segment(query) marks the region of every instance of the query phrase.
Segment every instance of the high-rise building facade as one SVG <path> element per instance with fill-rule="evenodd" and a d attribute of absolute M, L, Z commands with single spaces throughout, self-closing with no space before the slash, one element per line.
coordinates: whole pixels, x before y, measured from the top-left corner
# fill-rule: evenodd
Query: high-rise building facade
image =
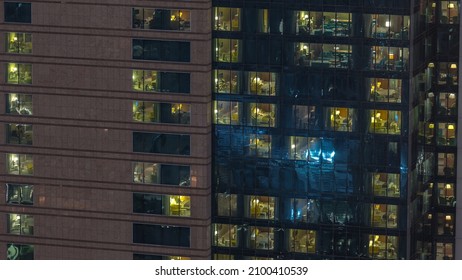
<path fill-rule="evenodd" d="M 459 1 L 415 0 L 192 0 L 162 1 L 121 0 L 81 1 L 1 1 L 0 30 L 0 259 L 447 259 L 462 258 L 462 241 L 457 242 L 456 220 L 457 174 L 458 133 Z"/>
<path fill-rule="evenodd" d="M 210 108 L 211 104 L 210 1 L 35 1 L 1 1 L 0 68 L 1 98 L 0 215 L 0 259 L 210 259 L 210 213 L 211 125 Z"/>
<path fill-rule="evenodd" d="M 458 75 L 459 1 L 322 0 L 302 1 L 215 1 L 213 18 L 214 70 L 214 168 L 213 172 L 214 208 L 213 254 L 216 259 L 404 259 L 410 258 L 454 259 L 454 246 Z"/>

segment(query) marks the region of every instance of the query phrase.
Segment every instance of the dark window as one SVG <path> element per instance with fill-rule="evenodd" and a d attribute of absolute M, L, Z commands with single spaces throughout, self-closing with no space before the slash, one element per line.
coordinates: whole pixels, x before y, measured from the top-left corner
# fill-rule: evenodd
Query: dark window
<path fill-rule="evenodd" d="M 133 39 L 133 59 L 150 60 L 167 61 L 190 62 L 190 42 L 170 41 L 151 40 Z"/>
<path fill-rule="evenodd" d="M 185 227 L 169 226 L 159 225 L 137 224 L 133 224 L 133 242 L 136 243 L 171 246 L 190 247 L 190 228 Z"/>
<path fill-rule="evenodd" d="M 7 143 L 12 144 L 28 145 L 32 145 L 33 132 L 32 125 L 28 124 L 7 124 Z"/>
<path fill-rule="evenodd" d="M 13 204 L 32 205 L 33 203 L 33 186 L 31 185 L 13 184 L 8 184 L 7 182 L 6 186 L 7 190 L 7 194 L 6 196 L 8 205 L 9 204 Z"/>
<path fill-rule="evenodd" d="M 133 152 L 150 153 L 168 154 L 185 155 L 190 155 L 190 136 L 188 135 L 169 134 L 151 133 L 133 132 Z"/>
<path fill-rule="evenodd" d="M 5 2 L 4 5 L 4 18 L 5 22 L 30 23 L 31 23 L 31 3 L 11 2 Z"/>
<path fill-rule="evenodd" d="M 158 214 L 160 215 L 164 214 L 163 197 L 162 195 L 158 195 L 138 193 L 134 193 L 133 196 L 133 212 L 136 213 Z"/>
<path fill-rule="evenodd" d="M 162 9 L 140 8 L 132 8 L 133 14 L 133 28 L 145 29 L 168 30 L 190 31 L 190 11 L 186 10 L 174 10 Z"/>
<path fill-rule="evenodd" d="M 157 255 L 139 254 L 133 254 L 133 260 L 163 260 L 163 256 Z"/>

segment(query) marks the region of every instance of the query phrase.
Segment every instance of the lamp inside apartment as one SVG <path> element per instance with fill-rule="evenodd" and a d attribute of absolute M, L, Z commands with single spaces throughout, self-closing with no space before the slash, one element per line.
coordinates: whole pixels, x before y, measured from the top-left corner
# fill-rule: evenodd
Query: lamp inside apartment
<path fill-rule="evenodd" d="M 448 127 L 449 130 L 454 130 L 454 125 L 453 124 L 449 124 Z"/>
<path fill-rule="evenodd" d="M 457 64 L 454 63 L 450 65 L 450 68 L 453 69 L 457 69 Z"/>
<path fill-rule="evenodd" d="M 428 65 L 429 68 L 434 68 L 434 66 L 435 66 L 433 62 L 430 62 Z"/>
<path fill-rule="evenodd" d="M 452 9 L 456 7 L 455 6 L 454 3 L 449 3 L 448 5 L 448 9 Z"/>

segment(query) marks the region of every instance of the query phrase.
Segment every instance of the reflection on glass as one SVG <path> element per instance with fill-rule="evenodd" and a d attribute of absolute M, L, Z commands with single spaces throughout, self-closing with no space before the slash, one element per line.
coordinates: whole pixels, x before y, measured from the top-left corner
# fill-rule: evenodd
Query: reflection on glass
<path fill-rule="evenodd" d="M 241 8 L 215 7 L 214 10 L 214 22 L 213 26 L 214 30 L 225 31 L 240 31 L 241 27 L 240 26 L 240 22 Z"/>
<path fill-rule="evenodd" d="M 274 228 L 265 227 L 261 227 L 251 226 L 248 231 L 248 246 L 250 249 L 273 250 L 274 248 Z"/>
<path fill-rule="evenodd" d="M 214 101 L 214 117 L 213 119 L 215 124 L 226 124 L 237 125 L 241 124 L 240 115 L 242 103 L 233 101 Z"/>
<path fill-rule="evenodd" d="M 6 193 L 6 200 L 8 204 L 34 205 L 33 204 L 33 200 L 34 202 L 33 195 L 33 185 L 15 184 L 6 183 L 7 190 Z"/>
<path fill-rule="evenodd" d="M 401 128 L 401 111 L 377 110 L 369 110 L 370 121 L 369 132 L 373 133 L 384 134 L 400 134 Z"/>
<path fill-rule="evenodd" d="M 326 115 L 328 116 L 328 120 L 325 126 L 327 130 L 352 132 L 356 125 L 356 110 L 352 108 L 326 107 Z"/>
<path fill-rule="evenodd" d="M 218 193 L 216 198 L 217 204 L 217 215 L 220 216 L 237 216 L 237 195 L 234 194 Z"/>
<path fill-rule="evenodd" d="M 394 236 L 378 235 L 369 235 L 369 244 L 368 248 L 369 256 L 373 259 L 397 259 L 398 245 L 398 237 Z"/>
<path fill-rule="evenodd" d="M 310 11 L 293 11 L 296 18 L 295 34 L 312 35 L 335 36 L 350 36 L 351 32 L 351 26 L 352 20 L 351 13 L 320 12 Z"/>
<path fill-rule="evenodd" d="M 302 129 L 315 128 L 317 124 L 316 121 L 316 107 L 314 106 L 292 105 L 292 114 L 293 122 L 291 123 L 291 127 L 293 128 Z"/>
<path fill-rule="evenodd" d="M 10 63 L 7 63 L 7 83 L 14 84 L 32 84 L 32 65 L 30 64 Z"/>
<path fill-rule="evenodd" d="M 292 198 L 290 200 L 290 220 L 297 222 L 297 221 L 311 223 L 316 223 L 319 221 L 320 213 L 320 209 L 319 204 L 316 200 L 312 199 Z"/>
<path fill-rule="evenodd" d="M 249 134 L 249 151 L 248 155 L 253 156 L 265 158 L 269 158 L 271 155 L 271 135 L 251 134 Z"/>
<path fill-rule="evenodd" d="M 277 74 L 269 72 L 246 72 L 247 78 L 247 89 L 249 94 L 273 96 L 277 94 L 277 90 L 276 86 L 277 82 Z"/>
<path fill-rule="evenodd" d="M 374 102 L 380 102 L 399 103 L 401 102 L 402 86 L 402 79 L 395 79 L 373 78 L 369 78 L 370 86 L 370 90 L 369 101 Z"/>
<path fill-rule="evenodd" d="M 33 260 L 34 258 L 34 246 L 32 245 L 18 244 L 13 244 L 9 243 L 11 244 L 7 244 L 7 259 L 10 260 Z"/>
<path fill-rule="evenodd" d="M 398 211 L 397 213 L 398 206 L 396 205 L 380 204 L 371 204 L 371 226 L 376 227 L 397 228 L 398 216 Z"/>
<path fill-rule="evenodd" d="M 330 44 L 300 43 L 294 43 L 294 57 L 293 64 L 299 66 L 323 68 L 349 68 L 352 62 L 351 51 L 351 46 L 349 45 Z"/>
<path fill-rule="evenodd" d="M 277 216 L 274 215 L 277 210 L 277 197 L 259 196 L 246 196 L 244 197 L 246 212 L 246 216 L 251 218 L 260 219 L 277 219 Z"/>
<path fill-rule="evenodd" d="M 247 115 L 250 117 L 248 118 L 249 122 L 248 125 L 252 126 L 275 127 L 276 125 L 276 104 L 262 103 L 247 103 L 248 109 Z"/>
<path fill-rule="evenodd" d="M 290 252 L 309 253 L 315 253 L 316 249 L 316 231 L 310 230 L 294 229 L 290 229 L 289 232 L 289 248 L 288 248 Z"/>
<path fill-rule="evenodd" d="M 133 101 L 133 120 L 136 121 L 150 123 L 167 123 L 186 124 L 190 124 L 190 105 L 182 103 L 164 103 L 137 101 Z"/>
<path fill-rule="evenodd" d="M 174 10 L 162 9 L 140 8 L 133 8 L 133 28 L 148 29 L 167 30 L 171 30 L 190 31 L 190 11 L 186 10 Z"/>
<path fill-rule="evenodd" d="M 238 242 L 237 225 L 221 224 L 213 224 L 213 244 L 214 246 L 223 247 L 236 247 L 238 246 Z"/>
<path fill-rule="evenodd" d="M 32 35 L 29 33 L 24 33 L 10 32 L 12 33 L 7 33 L 7 41 L 6 48 L 8 53 L 12 53 L 27 54 L 32 53 Z"/>
<path fill-rule="evenodd" d="M 400 174 L 382 173 L 371 173 L 372 185 L 373 193 L 375 196 L 400 197 Z"/>
<path fill-rule="evenodd" d="M 7 124 L 7 143 L 11 144 L 28 145 L 32 145 L 33 132 L 32 125 L 28 124 Z"/>
<path fill-rule="evenodd" d="M 216 39 L 214 40 L 215 50 L 215 55 L 214 60 L 218 62 L 240 62 L 240 50 L 241 40 L 231 39 Z"/>
<path fill-rule="evenodd" d="M 6 112 L 9 114 L 28 115 L 32 115 L 33 111 L 32 100 L 32 95 L 24 94 L 20 94 L 10 93 L 12 94 L 7 94 L 7 105 Z"/>
<path fill-rule="evenodd" d="M 32 155 L 22 154 L 7 154 L 7 166 L 8 174 L 23 175 L 33 175 L 34 169 L 34 167 Z"/>
<path fill-rule="evenodd" d="M 364 18 L 366 37 L 372 38 L 383 39 L 394 39 L 405 40 L 409 39 L 409 31 L 410 17 L 408 16 L 397 15 L 379 14 L 365 14 Z"/>
<path fill-rule="evenodd" d="M 239 93 L 239 72 L 237 71 L 223 70 L 215 70 L 214 87 L 214 91 L 218 93 Z"/>
<path fill-rule="evenodd" d="M 33 235 L 34 231 L 34 220 L 33 216 L 29 215 L 21 214 L 8 214 L 8 233 L 20 235 Z"/>

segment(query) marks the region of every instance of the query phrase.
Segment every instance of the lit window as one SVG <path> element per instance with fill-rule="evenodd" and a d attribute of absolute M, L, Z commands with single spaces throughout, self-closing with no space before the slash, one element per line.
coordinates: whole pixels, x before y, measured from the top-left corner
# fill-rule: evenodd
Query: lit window
<path fill-rule="evenodd" d="M 7 33 L 7 40 L 6 49 L 8 53 L 12 53 L 27 54 L 32 53 L 32 35 L 29 33 L 19 33 L 13 32 L 11 33 Z"/>
<path fill-rule="evenodd" d="M 368 248 L 369 256 L 374 259 L 397 259 L 398 249 L 398 237 L 394 236 L 378 235 L 369 235 L 369 244 Z"/>
<path fill-rule="evenodd" d="M 225 31 L 240 31 L 240 22 L 241 8 L 215 7 L 214 10 L 214 17 L 213 22 L 214 22 L 213 26 L 214 30 Z"/>
<path fill-rule="evenodd" d="M 161 195 L 142 193 L 133 193 L 133 212 L 136 213 L 154 214 L 171 216 L 190 217 L 191 215 L 191 200 L 190 196 L 168 195 Z"/>
<path fill-rule="evenodd" d="M 277 214 L 278 198 L 274 197 L 262 196 L 245 196 L 244 199 L 245 202 L 246 216 L 251 218 L 260 219 L 278 219 Z"/>
<path fill-rule="evenodd" d="M 6 112 L 9 114 L 28 115 L 32 115 L 33 113 L 32 99 L 32 95 L 24 94 L 20 94 L 10 93 L 12 94 L 7 94 L 7 101 Z"/>
<path fill-rule="evenodd" d="M 163 103 L 143 101 L 133 101 L 133 120 L 135 121 L 149 123 L 161 123 L 184 124 L 190 124 L 190 104 L 180 103 Z"/>
<path fill-rule="evenodd" d="M 212 238 L 214 247 L 215 246 L 222 247 L 237 247 L 238 245 L 238 229 L 237 225 L 221 224 L 213 224 L 212 231 L 213 229 L 213 238 Z"/>
<path fill-rule="evenodd" d="M 400 197 L 400 174 L 382 173 L 371 173 L 371 180 L 373 193 L 375 196 Z"/>
<path fill-rule="evenodd" d="M 29 215 L 21 214 L 8 214 L 8 233 L 12 234 L 23 235 L 33 235 L 34 231 L 34 220 L 33 216 Z"/>
<path fill-rule="evenodd" d="M 133 8 L 133 28 L 145 29 L 164 30 L 169 30 L 190 31 L 191 27 L 190 16 L 191 18 L 191 12 L 187 10 L 175 10 L 163 9 L 141 8 Z"/>
<path fill-rule="evenodd" d="M 273 250 L 274 248 L 274 229 L 275 228 L 250 226 L 248 232 L 248 244 L 250 249 L 269 250 Z"/>
<path fill-rule="evenodd" d="M 371 204 L 371 219 L 372 221 L 371 226 L 375 227 L 390 228 L 397 228 L 398 220 L 398 205 L 378 204 Z"/>
<path fill-rule="evenodd" d="M 7 83 L 14 84 L 32 84 L 32 66 L 31 64 L 9 63 L 7 65 Z"/>
<path fill-rule="evenodd" d="M 32 175 L 34 171 L 34 166 L 33 159 L 32 155 L 20 154 L 7 154 L 7 170 L 9 174 L 22 175 Z"/>
<path fill-rule="evenodd" d="M 311 230 L 293 229 L 289 229 L 289 251 L 293 252 L 306 253 L 315 253 L 316 249 L 316 231 Z"/>

